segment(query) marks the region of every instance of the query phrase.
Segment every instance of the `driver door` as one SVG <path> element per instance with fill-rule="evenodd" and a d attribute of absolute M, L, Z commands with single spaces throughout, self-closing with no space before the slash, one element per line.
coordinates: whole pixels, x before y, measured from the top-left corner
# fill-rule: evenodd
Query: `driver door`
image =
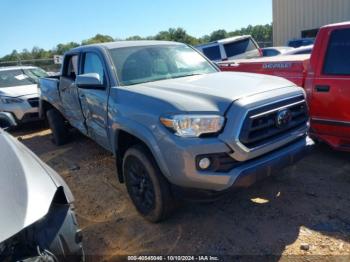
<path fill-rule="evenodd" d="M 82 107 L 84 117 L 85 117 L 89 136 L 93 138 L 99 144 L 107 149 L 110 149 L 110 145 L 108 135 L 107 119 L 108 111 L 107 113 L 108 93 L 108 79 L 105 68 L 103 57 L 99 53 L 95 52 L 87 52 L 83 53 L 82 60 L 82 74 L 95 73 L 99 75 L 99 79 L 103 81 L 104 90 L 99 87 L 79 88 L 79 96 Z"/>
<path fill-rule="evenodd" d="M 85 125 L 85 121 L 79 99 L 77 85 L 76 87 L 75 81 L 78 70 L 79 54 L 72 54 L 66 56 L 65 60 L 62 74 L 60 77 L 59 85 L 59 89 L 63 110 L 62 110 L 66 118 L 70 124 L 79 130 L 84 134 L 87 134 L 87 130 Z"/>

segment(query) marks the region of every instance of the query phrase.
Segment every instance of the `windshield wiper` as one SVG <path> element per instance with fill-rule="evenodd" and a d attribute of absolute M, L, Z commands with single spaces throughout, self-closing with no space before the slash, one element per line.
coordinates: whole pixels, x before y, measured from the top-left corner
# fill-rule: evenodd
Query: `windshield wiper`
<path fill-rule="evenodd" d="M 194 74 L 181 75 L 168 78 L 150 79 L 152 80 L 143 81 L 139 82 L 131 83 L 126 84 L 126 86 L 130 86 L 139 84 L 143 84 L 146 83 L 159 81 L 172 79 L 186 77 L 198 75 L 202 75 L 204 74 L 196 73 L 192 73 Z"/>

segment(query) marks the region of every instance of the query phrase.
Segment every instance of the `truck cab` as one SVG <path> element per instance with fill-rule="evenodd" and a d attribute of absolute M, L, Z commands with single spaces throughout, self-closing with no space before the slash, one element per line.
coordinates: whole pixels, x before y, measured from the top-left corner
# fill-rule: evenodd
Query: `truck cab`
<path fill-rule="evenodd" d="M 319 140 L 326 142 L 334 148 L 341 150 L 350 151 L 350 47 L 350 22 L 333 24 L 322 27 L 319 31 L 311 55 L 286 56 L 249 60 L 237 60 L 220 63 L 221 70 L 226 71 L 252 72 L 256 73 L 273 75 L 283 77 L 303 87 L 306 91 L 311 118 L 311 135 Z"/>
<path fill-rule="evenodd" d="M 196 48 L 211 60 L 216 62 L 229 60 L 234 59 L 240 59 L 247 58 L 245 59 L 260 57 L 262 56 L 262 52 L 253 37 L 249 35 L 244 35 L 242 36 L 236 36 L 219 40 L 204 44 L 198 45 L 197 44 Z"/>

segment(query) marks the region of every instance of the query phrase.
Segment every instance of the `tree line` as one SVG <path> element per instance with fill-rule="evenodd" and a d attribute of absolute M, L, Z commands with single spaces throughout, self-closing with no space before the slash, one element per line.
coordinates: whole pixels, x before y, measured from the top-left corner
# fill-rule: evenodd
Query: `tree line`
<path fill-rule="evenodd" d="M 32 50 L 24 49 L 21 51 L 13 50 L 12 53 L 0 58 L 0 62 L 11 61 L 15 61 L 39 59 L 51 59 L 55 55 L 63 55 L 64 53 L 72 48 L 82 45 L 123 40 L 161 40 L 181 42 L 192 45 L 196 45 L 238 35 L 252 35 L 257 42 L 264 43 L 272 43 L 272 24 L 267 24 L 265 25 L 258 25 L 254 26 L 250 25 L 247 27 L 237 30 L 229 32 L 222 29 L 214 31 L 210 34 L 199 38 L 194 37 L 190 35 L 182 28 L 171 28 L 166 31 L 161 31 L 157 34 L 153 36 L 143 37 L 137 35 L 122 39 L 114 38 L 108 35 L 98 34 L 91 38 L 84 40 L 80 43 L 75 42 L 63 43 L 58 44 L 58 45 L 50 50 L 46 50 L 39 47 L 33 47 Z"/>

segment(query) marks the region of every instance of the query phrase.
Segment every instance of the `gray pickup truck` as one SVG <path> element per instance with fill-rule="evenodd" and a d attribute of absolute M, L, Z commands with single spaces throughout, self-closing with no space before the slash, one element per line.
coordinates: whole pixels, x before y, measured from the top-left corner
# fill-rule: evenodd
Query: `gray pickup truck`
<path fill-rule="evenodd" d="M 137 210 L 148 220 L 156 222 L 166 217 L 172 209 L 174 200 L 180 192 L 205 192 L 210 194 L 229 191 L 229 189 L 249 186 L 259 179 L 272 174 L 300 159 L 312 142 L 307 136 L 308 126 L 308 111 L 304 91 L 290 82 L 281 78 L 254 74 L 225 72 L 220 72 L 215 65 L 190 46 L 180 43 L 157 41 L 125 41 L 77 47 L 65 54 L 60 76 L 40 79 L 41 98 L 40 103 L 40 114 L 46 115 L 56 144 L 60 145 L 66 142 L 70 125 L 79 130 L 115 155 L 119 182 L 125 182 L 129 195 Z"/>

